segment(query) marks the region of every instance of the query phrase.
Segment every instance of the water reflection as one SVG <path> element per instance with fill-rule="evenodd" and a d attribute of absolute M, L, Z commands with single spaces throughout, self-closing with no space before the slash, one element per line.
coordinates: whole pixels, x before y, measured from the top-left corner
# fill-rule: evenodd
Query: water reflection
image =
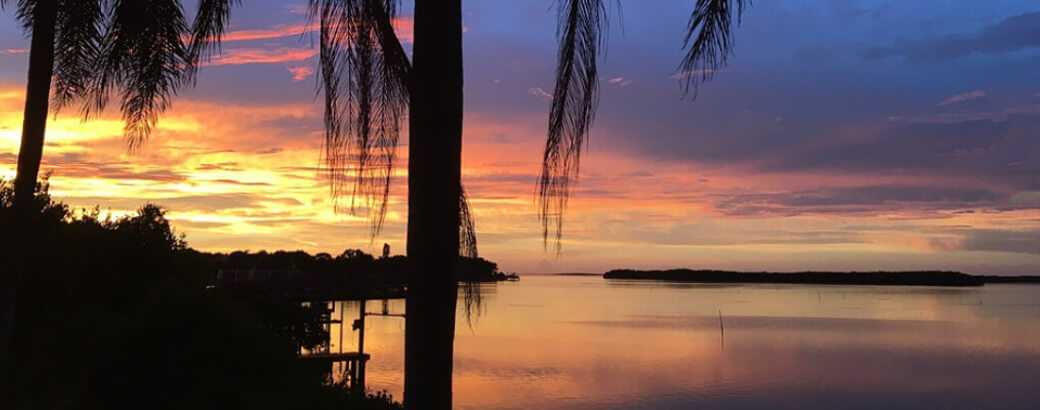
<path fill-rule="evenodd" d="M 1040 401 L 1034 378 L 1040 371 L 1040 287 L 999 285 L 967 289 L 940 288 L 761 285 L 728 286 L 605 281 L 596 277 L 525 277 L 521 282 L 496 284 L 485 296 L 482 316 L 456 331 L 454 384 L 456 409 L 741 408 L 1011 408 L 1036 408 Z M 367 387 L 401 396 L 404 321 L 388 317 L 367 319 L 365 349 L 373 356 L 367 367 Z M 337 309 L 356 313 L 357 302 L 336 303 Z M 403 301 L 390 301 L 388 310 L 403 313 Z M 720 337 L 719 311 L 725 323 L 725 350 Z M 356 340 L 346 335 L 343 348 L 356 349 Z M 382 309 L 376 302 L 369 302 L 369 311 Z M 336 329 L 332 329 L 331 340 L 339 341 Z"/>

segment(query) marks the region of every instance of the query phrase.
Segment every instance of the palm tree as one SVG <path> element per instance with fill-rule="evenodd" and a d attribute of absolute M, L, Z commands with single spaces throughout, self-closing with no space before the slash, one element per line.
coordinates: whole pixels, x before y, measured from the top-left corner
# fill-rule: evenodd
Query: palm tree
<path fill-rule="evenodd" d="M 179 0 L 18 0 L 16 9 L 19 21 L 31 36 L 30 59 L 22 139 L 19 154 L 16 184 L 16 203 L 25 203 L 32 195 L 39 173 L 51 98 L 59 109 L 72 102 L 82 102 L 82 112 L 85 118 L 101 113 L 106 107 L 112 92 L 119 93 L 127 140 L 132 148 L 146 139 L 180 87 L 189 83 L 193 77 L 201 49 L 185 42 L 184 38 L 192 33 Z M 198 16 L 207 16 L 222 12 L 212 1 L 201 1 Z M 0 6 L 7 6 L 8 0 L 0 0 Z"/>
<path fill-rule="evenodd" d="M 188 24 L 180 0 L 18 0 L 15 7 L 18 20 L 31 36 L 29 69 L 21 144 L 18 159 L 14 206 L 19 215 L 18 232 L 24 234 L 16 240 L 19 250 L 11 253 L 21 255 L 32 248 L 31 205 L 39 174 L 51 101 L 59 109 L 73 102 L 81 103 L 85 119 L 101 113 L 107 107 L 111 94 L 118 94 L 128 142 L 131 149 L 146 139 L 180 87 L 191 84 L 200 58 L 207 49 L 203 45 L 184 41 L 194 33 L 206 34 L 223 28 L 212 26 L 222 21 L 213 15 L 226 15 L 227 10 L 219 8 L 224 3 L 206 0 L 200 1 L 198 13 L 204 23 Z M 14 312 L 15 294 L 24 265 L 6 271 L 3 286 L 8 311 Z M 0 332 L 0 349 L 8 340 L 12 321 L 6 321 Z M 0 0 L 0 7 L 8 7 L 9 0 Z"/>
<path fill-rule="evenodd" d="M 325 136 L 324 161 L 330 173 L 333 196 L 350 196 L 352 211 L 360 198 L 373 215 L 374 233 L 381 227 L 403 119 L 409 117 L 407 253 L 412 264 L 406 305 L 405 404 L 414 409 L 451 409 L 451 383 L 457 285 L 452 274 L 462 243 L 473 243 L 461 182 L 463 103 L 462 0 L 415 1 L 413 50 L 410 61 L 393 29 L 392 21 L 397 15 L 399 0 L 308 0 L 312 16 L 320 21 L 320 78 L 325 101 Z M 597 63 L 607 21 L 607 0 L 558 0 L 560 46 L 557 73 L 539 188 L 539 207 L 546 245 L 553 237 L 557 246 L 562 233 L 562 219 L 572 183 L 578 176 L 581 150 L 590 134 L 596 108 L 598 83 Z M 726 61 L 732 47 L 732 28 L 748 0 L 695 0 L 685 42 L 686 55 L 679 68 L 685 92 L 695 91 L 699 82 L 708 80 Z M 205 43 L 219 40 L 220 30 L 211 30 L 200 40 Z M 232 0 L 208 0 L 229 5 Z"/>

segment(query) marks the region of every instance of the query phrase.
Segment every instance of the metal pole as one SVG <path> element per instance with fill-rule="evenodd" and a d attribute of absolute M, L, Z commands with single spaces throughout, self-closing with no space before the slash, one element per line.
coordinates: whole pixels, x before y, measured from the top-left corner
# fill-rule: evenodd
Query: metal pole
<path fill-rule="evenodd" d="M 359 356 L 357 373 L 358 375 L 357 379 L 359 390 L 360 392 L 364 393 L 365 389 L 365 373 L 366 361 L 364 358 L 364 338 L 366 309 L 366 300 L 361 298 L 359 309 L 359 320 L 360 318 L 358 348 Z"/>
<path fill-rule="evenodd" d="M 345 328 L 344 327 L 344 318 L 345 302 L 341 301 L 339 304 L 340 317 L 339 340 L 339 352 L 342 353 L 343 351 L 343 341 Z"/>

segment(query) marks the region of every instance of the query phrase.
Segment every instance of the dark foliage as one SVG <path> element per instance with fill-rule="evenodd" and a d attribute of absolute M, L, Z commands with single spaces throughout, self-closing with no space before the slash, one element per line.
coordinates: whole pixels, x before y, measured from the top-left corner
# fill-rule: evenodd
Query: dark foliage
<path fill-rule="evenodd" d="M 27 266 L 18 298 L 26 303 L 19 304 L 14 369 L 15 409 L 102 409 L 143 407 L 165 409 L 296 409 L 390 409 L 401 408 L 385 395 L 363 397 L 327 384 L 324 374 L 294 359 L 299 346 L 318 344 L 313 313 L 301 304 L 259 304 L 204 291 L 210 276 L 203 271 L 211 261 L 204 255 L 189 249 L 182 237 L 175 234 L 160 207 L 148 204 L 132 215 L 116 218 L 101 218 L 98 209 L 75 212 L 48 197 L 47 184 L 41 184 L 32 204 L 33 232 L 18 232 L 12 208 L 13 192 L 6 181 L 0 181 L 0 222 L 6 246 L 14 239 L 39 244 L 20 256 L 4 252 L 2 264 L 5 270 L 19 262 Z"/>

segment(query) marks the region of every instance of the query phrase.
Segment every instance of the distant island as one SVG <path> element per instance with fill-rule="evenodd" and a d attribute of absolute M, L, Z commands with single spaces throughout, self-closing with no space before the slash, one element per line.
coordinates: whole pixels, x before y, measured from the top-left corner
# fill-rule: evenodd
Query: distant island
<path fill-rule="evenodd" d="M 1040 276 L 980 276 L 951 271 L 841 272 L 816 271 L 783 273 L 763 272 L 738 272 L 734 271 L 678 269 L 664 270 L 640 270 L 620 269 L 606 272 L 602 277 L 609 279 L 652 280 L 681 282 L 715 283 L 805 284 L 933 286 L 982 286 L 987 283 L 1040 283 Z"/>

